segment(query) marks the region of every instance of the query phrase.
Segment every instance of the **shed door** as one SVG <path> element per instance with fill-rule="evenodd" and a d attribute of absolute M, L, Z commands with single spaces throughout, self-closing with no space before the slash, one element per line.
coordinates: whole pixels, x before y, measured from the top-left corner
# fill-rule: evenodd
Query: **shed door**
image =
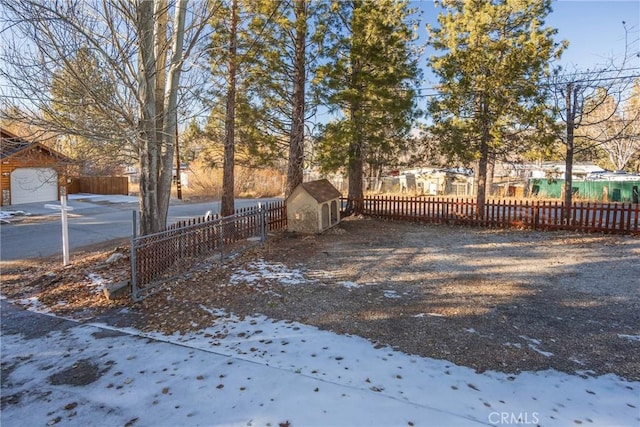
<path fill-rule="evenodd" d="M 58 179 L 56 171 L 51 168 L 18 168 L 11 172 L 11 204 L 16 204 L 40 202 L 53 201 L 57 200 L 58 194 Z"/>

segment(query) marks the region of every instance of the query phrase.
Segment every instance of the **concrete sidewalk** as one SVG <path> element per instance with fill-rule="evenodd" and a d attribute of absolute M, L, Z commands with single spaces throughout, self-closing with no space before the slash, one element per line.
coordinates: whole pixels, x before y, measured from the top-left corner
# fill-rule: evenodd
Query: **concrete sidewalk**
<path fill-rule="evenodd" d="M 100 324 L 82 324 L 20 310 L 2 300 L 2 426 L 45 425 L 193 426 L 197 425 L 278 426 L 320 425 L 325 426 L 383 426 L 524 424 L 554 426 L 583 424 L 604 425 L 637 425 L 639 421 L 640 384 L 612 375 L 570 374 L 552 370 L 511 373 L 492 371 L 481 372 L 443 360 L 419 357 L 377 345 L 360 337 L 340 334 L 291 321 L 270 319 L 263 315 L 238 316 L 215 307 L 199 307 L 213 316 L 212 324 L 199 325 L 187 317 L 184 322 L 194 328 L 191 333 L 166 335 L 159 332 L 144 333 L 122 326 L 131 324 L 137 313 L 124 309 L 97 320 L 117 327 Z M 19 302 L 40 310 L 44 308 L 34 297 Z"/>

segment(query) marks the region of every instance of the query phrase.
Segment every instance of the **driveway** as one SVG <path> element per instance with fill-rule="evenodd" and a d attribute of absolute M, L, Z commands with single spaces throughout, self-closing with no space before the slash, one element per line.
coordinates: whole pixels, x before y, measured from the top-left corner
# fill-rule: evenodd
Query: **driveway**
<path fill-rule="evenodd" d="M 85 246 L 131 236 L 133 211 L 138 210 L 138 198 L 130 196 L 101 196 L 81 194 L 71 196 L 68 205 L 74 209 L 69 212 L 69 243 L 71 252 Z M 62 254 L 62 235 L 59 211 L 46 208 L 44 203 L 9 206 L 2 209 L 3 217 L 8 217 L 8 212 L 21 211 L 28 215 L 15 216 L 9 224 L 3 222 L 0 233 L 0 261 L 10 261 Z M 169 223 L 204 215 L 209 211 L 215 214 L 219 212 L 221 202 L 187 203 L 174 200 L 169 209 Z M 237 199 L 236 208 L 253 206 L 260 202 L 265 203 L 279 199 Z"/>

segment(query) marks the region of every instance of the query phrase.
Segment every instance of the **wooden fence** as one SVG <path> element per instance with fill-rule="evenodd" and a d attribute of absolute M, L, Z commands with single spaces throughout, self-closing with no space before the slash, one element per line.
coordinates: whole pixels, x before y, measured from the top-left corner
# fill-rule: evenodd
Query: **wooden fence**
<path fill-rule="evenodd" d="M 128 177 L 111 176 L 107 177 L 102 176 L 100 177 L 72 177 L 67 184 L 67 194 L 87 193 L 92 194 L 110 195 L 115 194 L 128 195 Z"/>
<path fill-rule="evenodd" d="M 375 196 L 362 199 L 343 199 L 343 204 L 349 202 L 363 214 L 375 217 L 423 222 L 503 228 L 526 228 L 544 230 L 573 230 L 587 232 L 598 232 L 640 235 L 640 204 L 626 203 L 606 203 L 576 202 L 567 210 L 562 203 L 545 201 L 528 201 L 488 200 L 485 206 L 484 215 L 480 215 L 475 199 L 467 198 L 445 198 L 395 197 Z"/>

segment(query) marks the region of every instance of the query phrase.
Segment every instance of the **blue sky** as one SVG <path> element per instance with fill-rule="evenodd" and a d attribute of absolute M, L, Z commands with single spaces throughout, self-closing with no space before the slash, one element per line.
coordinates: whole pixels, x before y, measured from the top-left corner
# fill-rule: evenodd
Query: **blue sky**
<path fill-rule="evenodd" d="M 628 41 L 632 42 L 634 53 L 640 52 L 640 0 L 614 1 L 601 0 L 597 1 L 572 1 L 566 0 L 555 2 L 553 6 L 554 10 L 547 20 L 547 24 L 558 29 L 558 39 L 567 39 L 571 43 L 563 55 L 561 62 L 568 65 L 576 65 L 579 69 L 591 68 L 595 65 L 606 63 L 612 56 L 618 58 L 624 53 L 625 33 L 622 21 L 625 21 L 628 32 Z M 636 67 L 640 66 L 640 59 L 636 56 L 630 65 Z"/>

